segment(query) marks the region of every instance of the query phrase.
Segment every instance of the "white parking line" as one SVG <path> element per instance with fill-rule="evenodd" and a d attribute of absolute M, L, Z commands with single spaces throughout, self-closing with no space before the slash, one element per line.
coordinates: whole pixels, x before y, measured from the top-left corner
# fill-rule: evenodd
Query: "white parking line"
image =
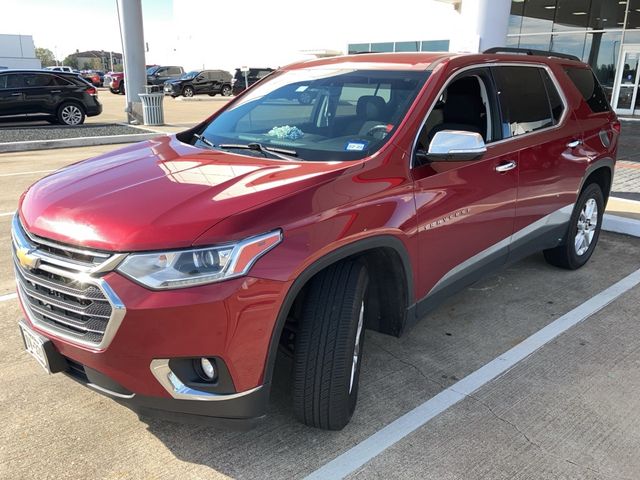
<path fill-rule="evenodd" d="M 640 268 L 634 272 L 559 318 L 529 337 L 519 344 L 417 407 L 402 416 L 309 475 L 306 479 L 342 479 L 429 421 L 512 368 L 518 363 L 572 327 L 593 315 L 623 294 L 640 283 Z"/>
<path fill-rule="evenodd" d="M 0 302 L 11 300 L 17 298 L 17 294 L 15 293 L 10 293 L 12 294 L 8 294 L 2 295 L 0 297 Z"/>
<path fill-rule="evenodd" d="M 46 170 L 38 170 L 34 171 L 18 172 L 12 173 L 0 174 L 0 177 L 6 177 L 23 175 L 27 175 L 39 173 L 47 173 L 55 171 L 55 169 L 50 169 Z"/>

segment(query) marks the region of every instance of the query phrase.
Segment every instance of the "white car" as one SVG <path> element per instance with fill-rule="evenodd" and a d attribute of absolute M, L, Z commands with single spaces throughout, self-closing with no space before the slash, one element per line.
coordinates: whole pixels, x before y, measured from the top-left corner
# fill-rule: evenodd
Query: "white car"
<path fill-rule="evenodd" d="M 74 69 L 72 67 L 68 66 L 48 66 L 50 67 L 45 67 L 45 70 L 59 71 L 71 73 L 75 73 Z"/>

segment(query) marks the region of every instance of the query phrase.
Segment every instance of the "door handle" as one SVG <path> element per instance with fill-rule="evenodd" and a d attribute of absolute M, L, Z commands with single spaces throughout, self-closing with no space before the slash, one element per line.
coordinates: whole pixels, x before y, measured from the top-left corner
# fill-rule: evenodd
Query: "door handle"
<path fill-rule="evenodd" d="M 12 93 L 11 96 L 20 96 L 23 94 L 21 93 Z"/>
<path fill-rule="evenodd" d="M 567 146 L 569 148 L 575 148 L 581 145 L 582 145 L 582 140 L 578 139 L 568 143 Z"/>
<path fill-rule="evenodd" d="M 517 164 L 515 161 L 510 161 L 499 164 L 495 168 L 496 171 L 501 173 L 509 171 L 516 168 Z"/>

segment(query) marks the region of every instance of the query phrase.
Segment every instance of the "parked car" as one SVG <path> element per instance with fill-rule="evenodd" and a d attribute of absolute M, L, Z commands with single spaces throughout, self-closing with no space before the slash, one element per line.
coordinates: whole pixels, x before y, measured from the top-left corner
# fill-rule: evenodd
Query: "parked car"
<path fill-rule="evenodd" d="M 163 85 L 167 81 L 168 81 L 180 78 L 184 73 L 183 67 L 177 66 L 167 66 L 155 65 L 147 68 L 147 85 Z"/>
<path fill-rule="evenodd" d="M 105 77 L 103 82 L 109 89 L 111 93 L 116 94 L 125 94 L 124 72 L 109 72 Z"/>
<path fill-rule="evenodd" d="M 85 70 L 87 71 L 82 71 L 80 75 L 86 80 L 90 83 L 96 87 L 98 87 L 102 86 L 102 81 L 98 72 L 97 71 L 89 70 Z"/>
<path fill-rule="evenodd" d="M 102 112 L 102 106 L 98 99 L 96 88 L 78 75 L 59 71 L 35 70 L 3 70 L 0 74 L 0 117 L 18 120 L 25 120 L 43 116 L 52 122 L 67 125 L 79 125 L 83 123 L 86 116 L 96 116 Z"/>
<path fill-rule="evenodd" d="M 275 69 L 267 68 L 250 68 L 244 73 L 241 68 L 236 68 L 233 80 L 233 94 L 237 95 L 263 78 L 272 73 Z"/>
<path fill-rule="evenodd" d="M 366 328 L 398 337 L 444 299 L 495 268 L 542 250 L 548 263 L 571 270 L 583 267 L 595 250 L 610 189 L 621 127 L 591 69 L 574 57 L 523 50 L 514 54 L 491 51 L 484 54 L 412 53 L 357 55 L 292 64 L 251 88 L 193 129 L 137 144 L 64 168 L 36 182 L 22 197 L 12 227 L 18 293 L 26 318 L 19 323 L 27 350 L 50 372 L 62 372 L 144 415 L 155 415 L 236 425 L 264 416 L 278 353 L 291 357 L 293 411 L 305 425 L 338 430 L 348 423 L 356 407 Z M 291 92 L 316 91 L 310 106 L 300 105 Z M 389 379 L 377 378 L 380 389 Z"/>
<path fill-rule="evenodd" d="M 178 79 L 165 82 L 164 87 L 164 93 L 175 98 L 180 95 L 187 97 L 192 97 L 197 94 L 208 94 L 212 96 L 219 94 L 223 96 L 230 96 L 232 93 L 232 77 L 230 73 L 222 70 L 195 70 L 184 74 Z"/>
<path fill-rule="evenodd" d="M 50 66 L 43 68 L 46 70 L 63 72 L 72 73 L 79 73 L 79 71 L 69 66 Z"/>

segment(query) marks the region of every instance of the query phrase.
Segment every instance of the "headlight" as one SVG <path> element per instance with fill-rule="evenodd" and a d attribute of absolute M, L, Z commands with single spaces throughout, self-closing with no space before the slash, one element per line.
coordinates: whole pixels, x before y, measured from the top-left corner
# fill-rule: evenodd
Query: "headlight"
<path fill-rule="evenodd" d="M 277 245 L 282 239 L 282 233 L 279 229 L 272 232 L 249 238 L 236 243 L 204 248 L 197 248 L 185 250 L 160 252 L 130 254 L 117 269 L 122 274 L 143 285 L 152 289 L 168 289 L 190 287 L 224 280 L 245 275 L 259 258 Z"/>

